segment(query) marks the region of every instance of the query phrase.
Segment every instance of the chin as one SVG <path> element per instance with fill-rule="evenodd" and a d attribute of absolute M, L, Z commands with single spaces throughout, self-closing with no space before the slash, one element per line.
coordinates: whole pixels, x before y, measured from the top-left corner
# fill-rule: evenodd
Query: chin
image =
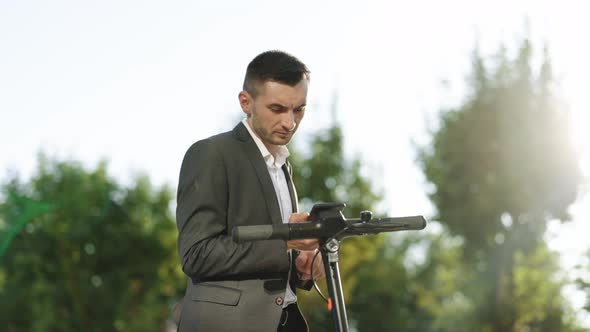
<path fill-rule="evenodd" d="M 287 139 L 288 140 L 278 140 L 272 143 L 275 145 L 286 145 L 291 141 Z"/>
<path fill-rule="evenodd" d="M 275 145 L 285 145 L 289 143 L 291 139 L 291 137 L 283 138 L 279 138 L 281 137 L 274 139 L 272 143 Z"/>

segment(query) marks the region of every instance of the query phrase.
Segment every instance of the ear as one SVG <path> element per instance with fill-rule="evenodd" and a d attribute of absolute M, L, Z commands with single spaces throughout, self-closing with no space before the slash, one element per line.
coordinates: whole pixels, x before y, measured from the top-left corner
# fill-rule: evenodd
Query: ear
<path fill-rule="evenodd" d="M 251 112 L 252 108 L 253 100 L 249 93 L 245 91 L 241 91 L 238 96 L 240 105 L 242 109 L 243 112 L 249 117 L 251 116 Z"/>

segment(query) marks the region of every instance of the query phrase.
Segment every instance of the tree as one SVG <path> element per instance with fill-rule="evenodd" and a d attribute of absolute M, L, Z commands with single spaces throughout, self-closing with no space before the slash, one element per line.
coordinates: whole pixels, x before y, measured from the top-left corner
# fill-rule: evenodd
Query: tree
<path fill-rule="evenodd" d="M 292 155 L 290 158 L 294 171 L 293 175 L 303 210 L 309 210 L 315 202 L 345 202 L 347 206 L 344 213 L 348 217 L 358 217 L 362 210 L 371 210 L 379 201 L 379 195 L 369 180 L 361 175 L 361 162 L 359 158 L 348 160 L 344 157 L 342 130 L 338 124 L 334 124 L 330 127 L 318 133 L 312 137 L 309 153 L 304 155 L 291 146 Z M 346 302 L 349 305 L 355 301 L 351 296 L 358 279 L 355 272 L 356 268 L 364 262 L 371 261 L 376 258 L 376 249 L 383 241 L 383 237 L 376 236 L 369 238 L 350 238 L 342 242 L 339 262 Z M 322 299 L 314 292 L 298 292 L 298 296 L 301 300 L 304 313 L 314 330 L 331 330 L 333 325 L 331 315 Z M 324 281 L 319 282 L 325 295 L 328 296 Z M 349 310 L 349 315 L 362 314 L 362 311 L 355 313 Z"/>
<path fill-rule="evenodd" d="M 382 243 L 375 249 L 376 255 L 375 259 L 360 263 L 355 270 L 358 280 L 353 290 L 353 301 L 350 306 L 353 322 L 358 331 L 426 331 L 432 323 L 433 317 L 420 301 L 423 297 L 419 292 L 427 287 L 419 287 L 418 277 L 421 273 L 422 268 L 413 268 L 407 264 L 407 254 L 413 246 L 422 245 L 419 236 L 403 236 L 399 240 L 392 238 Z"/>
<path fill-rule="evenodd" d="M 421 150 L 420 162 L 426 177 L 437 188 L 430 196 L 437 208 L 439 220 L 448 228 L 451 234 L 460 236 L 464 242 L 464 257 L 478 272 L 475 279 L 481 287 L 479 293 L 467 294 L 475 303 L 482 331 L 512 331 L 526 328 L 536 331 L 559 331 L 565 329 L 561 310 L 563 302 L 559 295 L 560 284 L 555 282 L 556 264 L 528 265 L 540 255 L 552 261 L 542 238 L 548 220 L 555 218 L 564 221 L 568 220 L 567 208 L 576 198 L 582 178 L 576 155 L 567 135 L 566 113 L 556 100 L 550 60 L 545 50 L 539 74 L 535 75 L 531 64 L 532 48 L 529 40 L 524 40 L 520 46 L 518 56 L 512 61 L 501 48 L 496 67 L 492 68 L 475 51 L 471 81 L 472 92 L 462 106 L 441 113 L 439 129 L 432 133 L 432 145 Z M 546 289 L 543 296 L 537 296 L 539 289 L 530 289 L 531 271 L 536 271 L 535 283 Z M 535 296 L 535 305 L 526 309 L 520 302 Z M 533 306 L 547 314 L 542 316 L 533 315 Z"/>
<path fill-rule="evenodd" d="M 585 292 L 586 296 L 585 306 L 582 308 L 590 314 L 590 280 L 588 277 L 588 271 L 590 271 L 590 250 L 585 255 L 585 261 L 583 264 L 579 264 L 576 268 L 579 275 L 575 282 L 579 290 Z"/>
<path fill-rule="evenodd" d="M 124 188 L 108 176 L 105 162 L 93 170 L 87 170 L 75 161 L 55 161 L 41 155 L 36 175 L 24 183 L 16 175 L 2 186 L 3 201 L 0 205 L 0 241 L 4 239 L 6 250 L 0 266 L 0 325 L 7 331 L 161 331 L 170 315 L 171 304 L 182 294 L 183 280 L 176 255 L 176 227 L 168 205 L 173 195 L 168 187 L 154 188 L 146 176 L 138 176 L 130 187 Z M 39 213 L 31 213 L 36 206 L 49 207 Z M 14 232 L 23 223 L 24 230 Z"/>

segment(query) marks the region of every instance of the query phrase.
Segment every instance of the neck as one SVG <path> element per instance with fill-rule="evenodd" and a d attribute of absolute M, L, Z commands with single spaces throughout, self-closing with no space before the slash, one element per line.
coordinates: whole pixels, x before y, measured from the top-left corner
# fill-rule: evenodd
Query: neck
<path fill-rule="evenodd" d="M 272 154 L 275 158 L 279 148 L 277 145 L 267 144 L 267 143 L 263 141 L 263 143 L 271 154 Z"/>

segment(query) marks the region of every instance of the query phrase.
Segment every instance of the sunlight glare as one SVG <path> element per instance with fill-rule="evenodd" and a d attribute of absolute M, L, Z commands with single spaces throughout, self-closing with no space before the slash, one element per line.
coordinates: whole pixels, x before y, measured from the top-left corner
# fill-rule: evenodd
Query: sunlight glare
<path fill-rule="evenodd" d="M 589 128 L 590 122 L 590 99 L 586 98 L 585 99 L 573 100 L 570 102 L 571 110 L 570 114 L 571 136 L 574 145 L 579 155 L 581 168 L 585 177 L 590 177 L 590 132 Z"/>

